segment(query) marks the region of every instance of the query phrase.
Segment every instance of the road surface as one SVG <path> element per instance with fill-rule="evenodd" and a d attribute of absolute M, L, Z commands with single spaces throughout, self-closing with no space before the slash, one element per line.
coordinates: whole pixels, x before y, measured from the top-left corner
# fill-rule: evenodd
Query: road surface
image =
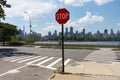
<path fill-rule="evenodd" d="M 0 47 L 0 80 L 48 80 L 48 78 L 52 75 L 54 70 L 61 66 L 61 59 L 62 61 L 61 54 L 61 50 L 59 49 L 46 49 L 34 47 Z M 71 50 L 67 49 L 66 51 L 65 49 L 65 65 L 66 65 L 72 62 L 78 60 L 76 61 L 81 61 L 88 55 L 94 51 L 92 50 Z M 11 57 L 10 53 L 13 53 Z"/>

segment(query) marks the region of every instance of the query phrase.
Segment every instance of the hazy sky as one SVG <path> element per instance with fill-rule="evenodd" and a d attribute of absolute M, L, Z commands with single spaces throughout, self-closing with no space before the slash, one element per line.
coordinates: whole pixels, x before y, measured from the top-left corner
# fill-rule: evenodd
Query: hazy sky
<path fill-rule="evenodd" d="M 45 35 L 49 32 L 48 31 L 54 32 L 54 30 L 61 31 L 61 25 L 58 24 L 55 20 L 55 14 L 58 9 L 64 7 L 68 9 L 70 13 L 70 20 L 65 24 L 65 28 L 68 27 L 72 26 L 74 27 L 74 31 L 78 30 L 80 33 L 83 28 L 87 29 L 86 30 L 86 32 L 90 32 L 90 31 L 94 33 L 95 32 L 98 30 L 99 30 L 103 33 L 104 29 L 108 29 L 110 33 L 110 29 L 113 28 L 114 32 L 117 32 L 117 30 L 120 30 L 120 0 L 7 0 L 10 5 L 11 3 L 12 7 L 9 9 L 5 8 L 6 16 L 7 14 L 6 19 L 4 22 L 8 22 L 18 26 L 18 28 L 23 28 L 23 26 L 25 26 L 26 32 L 29 32 L 29 19 L 28 15 L 23 12 L 25 12 L 29 13 L 32 23 L 32 30 L 38 32 L 43 34 L 41 35 Z"/>

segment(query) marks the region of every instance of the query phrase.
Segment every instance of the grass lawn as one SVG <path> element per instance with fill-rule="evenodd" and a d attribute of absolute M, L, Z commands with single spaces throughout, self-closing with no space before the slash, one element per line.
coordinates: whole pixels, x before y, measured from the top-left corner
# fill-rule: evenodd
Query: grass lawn
<path fill-rule="evenodd" d="M 69 46 L 65 45 L 64 48 L 65 49 L 79 49 L 92 50 L 101 50 L 99 48 L 91 47 L 87 47 L 75 46 Z M 61 49 L 61 46 L 57 45 L 43 45 L 39 48 L 50 48 L 57 49 Z"/>
<path fill-rule="evenodd" d="M 114 51 L 120 51 L 120 48 L 113 48 L 115 49 L 111 49 Z"/>

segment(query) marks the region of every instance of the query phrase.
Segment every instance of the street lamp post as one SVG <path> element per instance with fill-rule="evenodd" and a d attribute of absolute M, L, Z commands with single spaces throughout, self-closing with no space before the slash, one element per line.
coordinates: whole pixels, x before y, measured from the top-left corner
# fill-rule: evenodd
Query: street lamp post
<path fill-rule="evenodd" d="M 29 18 L 29 22 L 30 30 L 30 37 L 31 35 L 31 30 L 32 32 L 31 27 L 32 27 L 31 22 L 31 18 L 28 12 L 23 12 L 27 14 Z"/>

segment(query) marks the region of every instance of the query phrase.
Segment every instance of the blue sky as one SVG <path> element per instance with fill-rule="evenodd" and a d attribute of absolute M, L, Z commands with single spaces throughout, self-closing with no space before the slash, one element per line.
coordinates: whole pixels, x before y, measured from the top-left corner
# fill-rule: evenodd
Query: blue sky
<path fill-rule="evenodd" d="M 117 30 L 120 30 L 120 0 L 7 0 L 12 6 L 10 9 L 6 8 L 5 7 L 6 16 L 7 14 L 6 19 L 4 22 L 8 22 L 17 26 L 19 27 L 17 28 L 23 28 L 24 25 L 27 33 L 29 32 L 29 19 L 28 15 L 23 12 L 27 12 L 30 15 L 32 23 L 32 30 L 36 32 L 43 34 L 41 35 L 45 35 L 49 32 L 48 31 L 54 32 L 54 30 L 61 31 L 61 25 L 58 24 L 55 20 L 55 14 L 58 9 L 64 7 L 68 9 L 70 13 L 70 20 L 65 24 L 65 28 L 68 27 L 72 26 L 74 27 L 74 31 L 78 30 L 80 33 L 84 27 L 86 30 L 86 32 L 91 32 L 95 33 L 98 29 L 99 30 L 103 33 L 104 29 L 108 29 L 109 33 L 111 28 L 113 29 L 116 34 Z"/>

